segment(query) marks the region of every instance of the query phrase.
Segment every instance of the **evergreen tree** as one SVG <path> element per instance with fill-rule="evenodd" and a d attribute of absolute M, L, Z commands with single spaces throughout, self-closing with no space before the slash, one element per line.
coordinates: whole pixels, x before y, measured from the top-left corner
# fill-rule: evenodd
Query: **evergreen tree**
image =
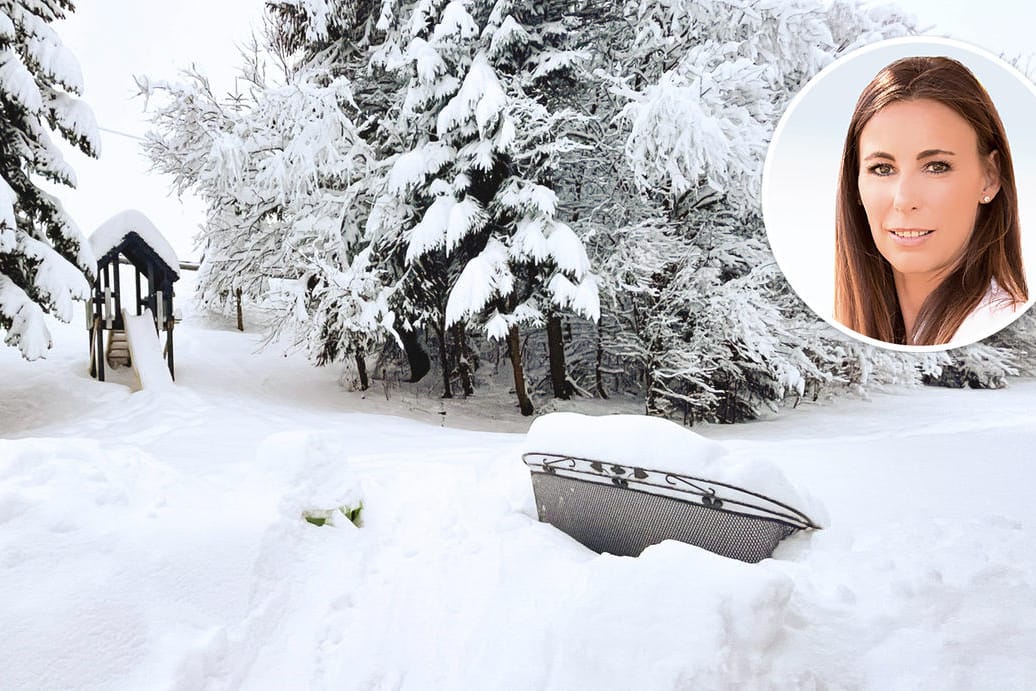
<path fill-rule="evenodd" d="M 447 2 L 423 1 L 395 7 L 381 18 L 388 37 L 378 54 L 387 67 L 405 70 L 411 76 L 401 99 L 395 131 L 404 151 L 393 158 L 382 196 L 376 201 L 368 228 L 386 257 L 395 259 L 404 313 L 415 326 L 432 328 L 437 338 L 444 375 L 444 395 L 451 396 L 446 338 L 451 326 L 469 321 L 488 337 L 507 341 L 520 408 L 525 415 L 533 413 L 524 380 L 520 328 L 543 322 L 546 305 L 572 309 L 593 319 L 598 313 L 597 286 L 581 241 L 557 216 L 557 196 L 549 185 L 559 154 L 576 146 L 563 132 L 576 116 L 568 111 L 550 111 L 528 92 L 536 79 L 564 66 L 564 60 L 552 60 L 537 42 L 545 33 L 525 27 L 517 5 L 502 1 L 487 5 Z"/>
<path fill-rule="evenodd" d="M 59 200 L 39 188 L 36 177 L 74 188 L 76 177 L 49 135 L 53 131 L 88 155 L 97 157 L 100 138 L 92 112 L 78 97 L 84 88 L 78 63 L 61 41 L 51 24 L 75 9 L 67 0 L 0 0 L 0 328 L 6 331 L 5 343 L 16 347 L 30 360 L 42 357 L 52 341 L 43 316 L 47 312 L 66 322 L 71 319 L 73 299 L 88 299 L 96 262 L 80 231 L 64 211 Z"/>

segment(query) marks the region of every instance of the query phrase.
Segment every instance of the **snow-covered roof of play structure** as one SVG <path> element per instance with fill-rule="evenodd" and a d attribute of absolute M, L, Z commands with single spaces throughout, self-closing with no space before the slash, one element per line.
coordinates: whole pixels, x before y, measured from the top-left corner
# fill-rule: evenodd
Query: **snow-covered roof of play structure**
<path fill-rule="evenodd" d="M 101 258 L 121 243 L 130 232 L 135 233 L 179 276 L 179 261 L 174 251 L 152 222 L 140 210 L 128 209 L 117 214 L 102 224 L 92 233 L 89 240 L 96 257 Z"/>

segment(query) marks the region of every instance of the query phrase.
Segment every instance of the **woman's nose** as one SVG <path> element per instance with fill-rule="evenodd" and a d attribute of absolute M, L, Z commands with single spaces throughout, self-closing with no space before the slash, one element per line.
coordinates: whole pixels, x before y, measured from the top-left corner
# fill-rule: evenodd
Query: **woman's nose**
<path fill-rule="evenodd" d="M 900 175 L 895 187 L 893 203 L 895 210 L 902 212 L 912 211 L 918 209 L 920 205 L 920 191 L 917 182 L 912 176 L 906 175 Z"/>

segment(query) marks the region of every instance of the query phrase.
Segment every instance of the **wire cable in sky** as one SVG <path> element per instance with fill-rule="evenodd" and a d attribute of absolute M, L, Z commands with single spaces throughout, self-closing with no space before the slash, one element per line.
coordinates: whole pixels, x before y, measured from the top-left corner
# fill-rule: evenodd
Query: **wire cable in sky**
<path fill-rule="evenodd" d="M 125 137 L 140 141 L 146 141 L 144 137 L 123 132 L 99 126 L 98 129 L 101 131 Z"/>

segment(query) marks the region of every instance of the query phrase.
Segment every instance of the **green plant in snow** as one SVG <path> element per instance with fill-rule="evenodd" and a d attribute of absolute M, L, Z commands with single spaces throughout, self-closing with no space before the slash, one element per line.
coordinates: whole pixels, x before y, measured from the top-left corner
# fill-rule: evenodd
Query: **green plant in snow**
<path fill-rule="evenodd" d="M 337 515 L 341 514 L 353 524 L 357 527 L 362 527 L 362 519 L 361 514 L 363 506 L 362 501 L 354 507 L 346 505 L 340 506 L 334 509 L 312 509 L 303 511 L 302 516 L 306 521 L 316 526 L 331 525 L 336 525 Z"/>

